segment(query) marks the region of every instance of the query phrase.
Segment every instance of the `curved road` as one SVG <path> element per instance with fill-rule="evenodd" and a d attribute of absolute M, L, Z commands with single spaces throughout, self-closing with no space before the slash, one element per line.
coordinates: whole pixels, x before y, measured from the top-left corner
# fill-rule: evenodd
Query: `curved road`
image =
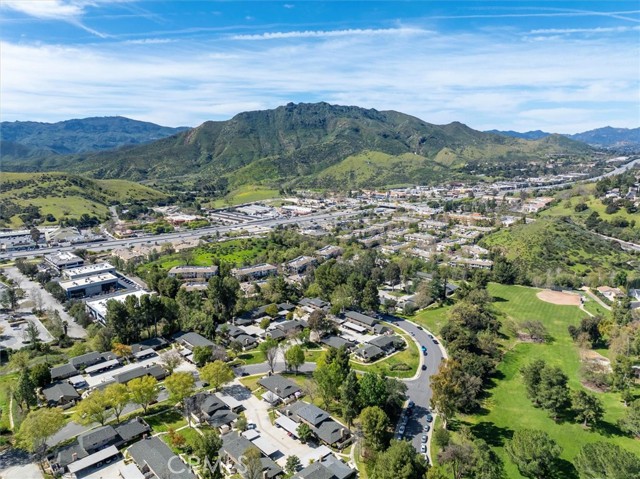
<path fill-rule="evenodd" d="M 427 356 L 422 356 L 418 371 L 413 378 L 403 380 L 407 386 L 407 397 L 416 404 L 405 428 L 404 438 L 411 440 L 417 451 L 420 451 L 422 437 L 427 414 L 430 410 L 431 389 L 429 383 L 429 378 L 438 371 L 439 366 L 444 356 L 440 345 L 435 343 L 427 331 L 410 321 L 391 315 L 384 315 L 383 319 L 410 334 L 419 346 L 425 345 L 428 352 Z M 244 366 L 239 366 L 233 369 L 238 376 L 248 375 L 266 374 L 271 370 L 266 362 Z M 274 366 L 275 372 L 285 372 L 285 364 L 281 353 Z M 316 363 L 306 362 L 298 371 L 303 372 L 311 372 L 315 369 Z M 421 370 L 422 364 L 426 364 L 426 370 Z"/>

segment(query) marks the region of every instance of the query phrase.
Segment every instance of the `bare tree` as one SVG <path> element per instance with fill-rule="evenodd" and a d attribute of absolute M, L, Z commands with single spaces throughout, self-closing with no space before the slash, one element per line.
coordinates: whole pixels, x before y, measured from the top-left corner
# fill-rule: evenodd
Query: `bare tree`
<path fill-rule="evenodd" d="M 36 325 L 33 321 L 28 321 L 25 330 L 24 334 L 26 339 L 30 342 L 32 349 L 37 350 L 39 347 L 40 338 L 39 340 L 39 331 Z"/>
<path fill-rule="evenodd" d="M 165 352 L 160 355 L 160 359 L 162 363 L 168 371 L 171 375 L 177 367 L 183 362 L 183 358 L 176 349 L 172 349 L 166 352 Z"/>
<path fill-rule="evenodd" d="M 43 306 L 44 304 L 41 292 L 38 288 L 32 288 L 30 291 L 30 296 L 34 304 L 34 307 L 37 313 L 41 313 L 43 310 Z"/>

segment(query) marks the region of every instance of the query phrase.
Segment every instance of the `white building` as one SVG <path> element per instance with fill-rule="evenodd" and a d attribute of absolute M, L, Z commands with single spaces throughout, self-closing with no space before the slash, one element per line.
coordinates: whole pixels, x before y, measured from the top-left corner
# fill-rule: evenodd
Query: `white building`
<path fill-rule="evenodd" d="M 135 297 L 139 300 L 143 296 L 156 293 L 143 290 L 124 292 L 97 300 L 91 301 L 87 301 L 85 304 L 86 312 L 96 321 L 105 324 L 105 320 L 107 311 L 107 303 L 112 300 L 123 303 L 126 299 L 126 298 L 131 296 Z"/>

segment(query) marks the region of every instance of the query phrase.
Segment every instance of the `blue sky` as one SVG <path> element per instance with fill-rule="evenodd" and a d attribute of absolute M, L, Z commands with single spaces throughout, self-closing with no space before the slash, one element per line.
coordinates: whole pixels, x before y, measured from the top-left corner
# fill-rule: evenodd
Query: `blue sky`
<path fill-rule="evenodd" d="M 288 1 L 284 2 L 78 0 L 0 0 L 0 119 L 54 121 L 91 116 L 120 115 L 172 126 L 195 126 L 207 120 L 225 120 L 242 111 L 270 108 L 289 102 L 328 102 L 409 113 L 434 124 L 460 121 L 478 129 L 542 130 L 573 133 L 603 126 L 632 127 L 640 126 L 640 9 L 638 1 L 552 1 L 342 2 Z"/>

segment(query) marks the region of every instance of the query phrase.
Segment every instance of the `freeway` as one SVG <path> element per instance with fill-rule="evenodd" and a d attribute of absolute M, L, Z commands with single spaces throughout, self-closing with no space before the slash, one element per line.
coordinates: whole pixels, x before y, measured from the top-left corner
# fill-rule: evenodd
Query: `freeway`
<path fill-rule="evenodd" d="M 203 236 L 229 232 L 255 226 L 261 226 L 268 227 L 291 224 L 302 225 L 314 221 L 350 217 L 361 213 L 358 211 L 336 211 L 332 212 L 324 212 L 303 217 L 289 217 L 251 220 L 244 223 L 231 225 L 215 226 L 184 232 L 177 232 L 133 238 L 109 240 L 97 243 L 85 243 L 68 246 L 43 248 L 35 250 L 19 251 L 1 254 L 0 259 L 23 258 L 34 257 L 61 251 L 72 251 L 79 248 L 88 248 L 94 251 L 105 251 L 137 245 L 158 245 L 180 239 L 184 241 L 198 239 Z"/>

